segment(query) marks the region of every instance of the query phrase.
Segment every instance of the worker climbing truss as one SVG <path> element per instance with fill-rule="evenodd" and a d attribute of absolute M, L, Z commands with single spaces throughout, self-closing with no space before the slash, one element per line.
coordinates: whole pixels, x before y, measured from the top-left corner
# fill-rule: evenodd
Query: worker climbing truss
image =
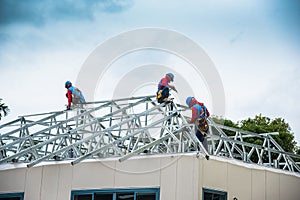
<path fill-rule="evenodd" d="M 188 123 L 186 115 L 190 108 L 172 102 L 157 105 L 155 96 L 136 97 L 87 103 L 83 108 L 77 108 L 67 111 L 62 111 L 23 116 L 15 120 L 0 126 L 0 163 L 25 162 L 29 168 L 43 161 L 52 161 L 69 160 L 72 165 L 76 164 L 87 158 L 92 159 L 118 157 L 120 162 L 124 161 L 135 155 L 167 154 L 197 152 L 209 159 L 209 155 L 226 157 L 260 165 L 296 172 L 300 172 L 300 167 L 292 158 L 300 158 L 300 156 L 285 152 L 270 135 L 275 133 L 258 134 L 220 125 L 209 119 L 208 149 L 205 149 L 194 133 L 194 125 Z M 249 138 L 254 138 L 262 141 L 262 145 L 253 144 L 248 142 Z"/>

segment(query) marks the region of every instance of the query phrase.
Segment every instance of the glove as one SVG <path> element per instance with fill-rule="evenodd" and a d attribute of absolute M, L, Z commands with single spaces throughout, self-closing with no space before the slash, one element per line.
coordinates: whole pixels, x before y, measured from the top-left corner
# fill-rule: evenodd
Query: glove
<path fill-rule="evenodd" d="M 178 93 L 177 88 L 176 90 L 175 86 L 172 86 L 172 89 L 177 93 Z"/>

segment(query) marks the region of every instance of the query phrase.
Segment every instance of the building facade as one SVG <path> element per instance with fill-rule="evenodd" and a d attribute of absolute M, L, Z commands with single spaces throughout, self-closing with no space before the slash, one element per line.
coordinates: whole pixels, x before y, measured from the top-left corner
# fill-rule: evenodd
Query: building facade
<path fill-rule="evenodd" d="M 129 159 L 124 162 L 119 162 L 117 158 L 113 158 L 102 160 L 86 160 L 74 166 L 67 161 L 59 162 L 44 162 L 31 168 L 27 168 L 24 164 L 7 164 L 1 166 L 0 175 L 0 199 L 47 200 L 119 200 L 123 199 L 130 200 L 183 200 L 187 199 L 192 200 L 214 199 L 255 200 L 298 200 L 300 196 L 300 175 L 297 173 L 286 172 L 281 170 L 254 165 L 231 159 L 215 157 L 213 155 L 208 161 L 202 156 L 198 157 L 194 154 L 175 154 L 169 155 L 139 156 Z"/>

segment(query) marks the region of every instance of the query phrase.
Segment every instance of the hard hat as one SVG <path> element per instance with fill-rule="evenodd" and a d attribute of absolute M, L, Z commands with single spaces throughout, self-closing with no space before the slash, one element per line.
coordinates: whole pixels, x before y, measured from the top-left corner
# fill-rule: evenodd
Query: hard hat
<path fill-rule="evenodd" d="M 172 73 L 168 73 L 165 75 L 168 75 L 171 79 L 171 81 L 174 81 L 174 74 Z"/>
<path fill-rule="evenodd" d="M 190 103 L 193 98 L 194 97 L 187 97 L 186 102 L 186 103 L 190 108 Z"/>
<path fill-rule="evenodd" d="M 68 80 L 65 84 L 66 89 L 68 86 L 72 86 L 72 83 L 69 81 Z"/>

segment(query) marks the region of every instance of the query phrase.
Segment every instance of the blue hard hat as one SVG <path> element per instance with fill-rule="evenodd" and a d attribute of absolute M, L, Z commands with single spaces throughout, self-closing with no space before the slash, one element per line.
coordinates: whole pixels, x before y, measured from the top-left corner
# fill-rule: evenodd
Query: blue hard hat
<path fill-rule="evenodd" d="M 72 83 L 69 81 L 68 80 L 65 84 L 65 88 L 66 87 L 70 85 L 71 87 Z"/>
<path fill-rule="evenodd" d="M 186 103 L 190 108 L 190 103 L 193 97 L 187 97 L 186 102 Z"/>
<path fill-rule="evenodd" d="M 165 75 L 167 75 L 172 79 L 170 80 L 174 81 L 174 74 L 172 73 L 168 73 Z"/>

